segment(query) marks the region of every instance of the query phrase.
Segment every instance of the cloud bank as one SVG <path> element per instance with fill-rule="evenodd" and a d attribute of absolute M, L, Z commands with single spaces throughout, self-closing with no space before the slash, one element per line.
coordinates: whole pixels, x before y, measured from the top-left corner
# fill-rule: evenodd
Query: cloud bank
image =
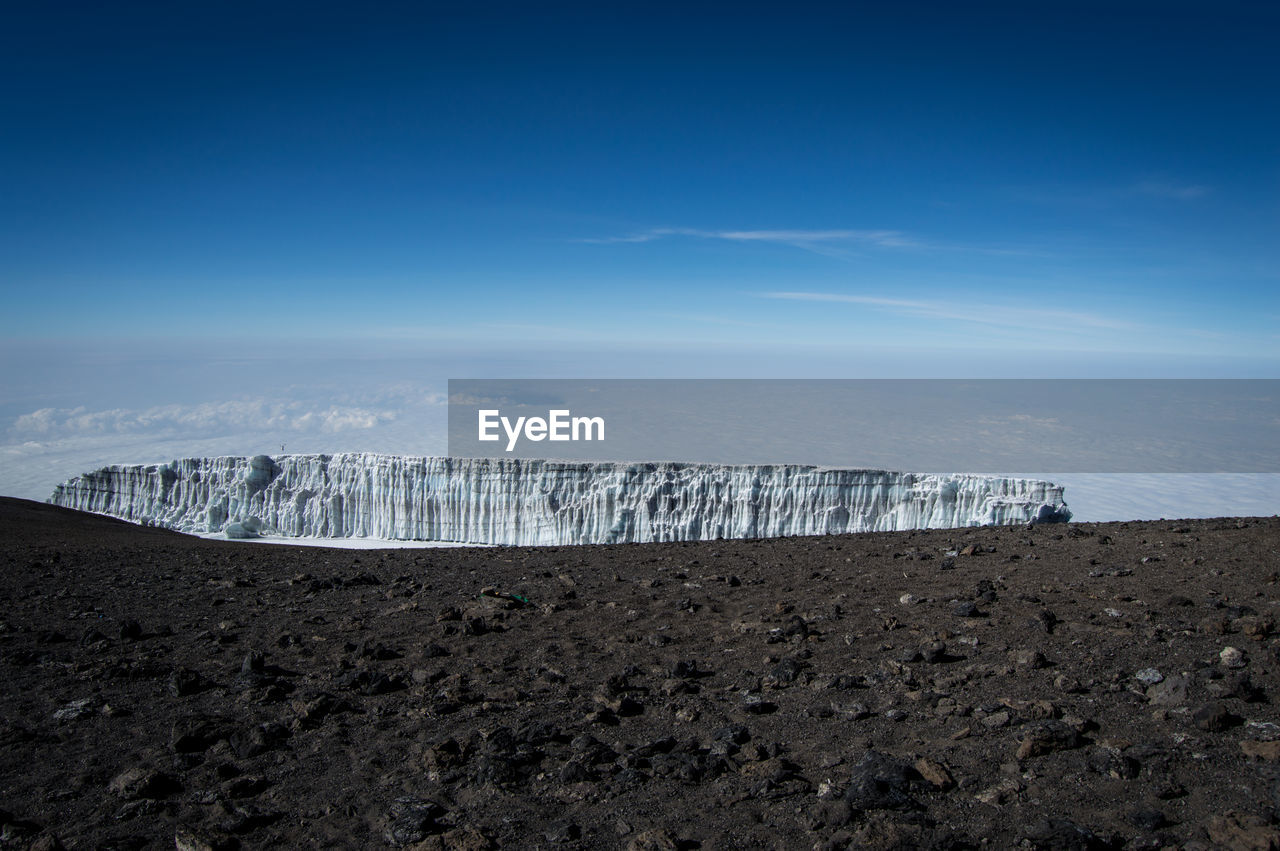
<path fill-rule="evenodd" d="M 443 454 L 446 446 L 444 425 L 445 395 L 425 388 L 395 386 L 337 395 L 310 388 L 285 388 L 288 397 L 242 398 L 192 404 L 169 404 L 93 409 L 86 407 L 43 407 L 13 415 L 0 433 L 0 493 L 43 501 L 57 483 L 79 473 L 113 463 L 159 463 L 177 457 L 265 453 L 321 453 L 363 451 L 411 454 Z"/>
<path fill-rule="evenodd" d="M 312 432 L 335 433 L 352 430 L 368 429 L 396 420 L 396 411 L 331 405 L 326 408 L 314 408 L 301 401 L 280 402 L 263 399 L 251 399 L 184 405 L 155 406 L 141 410 L 117 409 L 90 411 L 85 408 L 44 408 L 18 416 L 11 427 L 12 436 L 29 440 L 105 434 L 157 434 L 180 432 L 195 436 L 247 430 L 266 432 Z"/>

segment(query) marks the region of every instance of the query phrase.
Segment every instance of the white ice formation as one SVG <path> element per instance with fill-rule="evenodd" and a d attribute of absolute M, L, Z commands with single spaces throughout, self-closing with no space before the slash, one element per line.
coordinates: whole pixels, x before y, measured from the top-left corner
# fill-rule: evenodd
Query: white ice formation
<path fill-rule="evenodd" d="M 932 475 L 791 465 L 730 466 L 688 463 L 612 463 L 338 454 L 194 458 L 158 465 L 108 466 L 59 484 L 50 503 L 186 532 L 222 532 L 233 538 L 261 534 L 330 538 L 358 537 L 512 545 L 550 545 L 748 538 L 1063 521 L 1070 518 L 1060 487 L 1044 481 L 975 475 Z"/>

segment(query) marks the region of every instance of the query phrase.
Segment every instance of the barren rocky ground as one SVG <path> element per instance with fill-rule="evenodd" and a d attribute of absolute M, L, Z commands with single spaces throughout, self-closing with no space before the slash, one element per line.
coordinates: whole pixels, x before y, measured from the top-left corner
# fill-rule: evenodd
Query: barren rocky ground
<path fill-rule="evenodd" d="M 417 848 L 1280 848 L 1280 633 L 1280 519 L 1234 519 L 971 529 L 836 537 L 588 547 L 356 551 L 200 540 L 19 500 L 0 500 L 0 846 L 54 848 L 412 847 Z"/>

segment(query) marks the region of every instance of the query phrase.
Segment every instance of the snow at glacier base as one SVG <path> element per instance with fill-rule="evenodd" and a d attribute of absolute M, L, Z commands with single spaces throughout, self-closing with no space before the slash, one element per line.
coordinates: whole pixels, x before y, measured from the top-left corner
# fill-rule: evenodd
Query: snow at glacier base
<path fill-rule="evenodd" d="M 1065 521 L 1071 518 L 1060 487 L 1042 480 L 965 474 L 943 475 L 791 465 L 720 465 L 689 463 L 629 463 L 425 457 L 348 453 L 344 454 L 190 458 L 164 464 L 108 466 L 73 478 L 55 488 L 50 503 L 184 532 L 250 538 L 264 534 L 314 538 L 369 538 L 504 545 L 553 545 L 697 540 L 808 535 Z"/>

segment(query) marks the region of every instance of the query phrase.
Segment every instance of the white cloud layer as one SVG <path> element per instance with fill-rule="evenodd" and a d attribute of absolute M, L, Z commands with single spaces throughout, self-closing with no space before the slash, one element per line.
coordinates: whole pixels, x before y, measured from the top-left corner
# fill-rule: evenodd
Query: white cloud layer
<path fill-rule="evenodd" d="M 294 398 L 252 398 L 190 404 L 175 404 L 99 409 L 46 407 L 21 413 L 11 419 L 0 447 L 0 494 L 45 500 L 56 484 L 81 472 L 116 463 L 159 463 L 175 458 L 208 455 L 278 453 L 283 445 L 289 453 L 321 453 L 361 451 L 414 454 L 442 454 L 446 451 L 445 426 L 445 394 L 409 385 L 343 393 L 338 404 L 330 394 L 317 402 L 314 390 L 286 389 Z"/>
<path fill-rule="evenodd" d="M 822 245 L 841 244 L 859 244 L 885 248 L 905 248 L 920 247 L 920 243 L 897 230 L 883 229 L 810 229 L 709 230 L 705 229 L 664 227 L 651 229 L 627 235 L 599 238 L 582 238 L 576 242 L 596 244 L 643 243 L 671 237 L 681 237 L 742 242 L 776 243 L 811 249 Z"/>
<path fill-rule="evenodd" d="M 371 428 L 396 418 L 395 411 L 353 407 L 330 406 L 318 409 L 307 407 L 302 401 L 276 402 L 259 399 L 204 403 L 195 405 L 163 405 L 140 410 L 118 409 L 91 411 L 84 408 L 43 408 L 17 417 L 11 429 L 13 437 L 29 439 L 61 438 L 82 435 L 165 433 L 178 430 L 194 435 L 250 430 L 282 432 L 315 431 L 330 433 Z"/>

